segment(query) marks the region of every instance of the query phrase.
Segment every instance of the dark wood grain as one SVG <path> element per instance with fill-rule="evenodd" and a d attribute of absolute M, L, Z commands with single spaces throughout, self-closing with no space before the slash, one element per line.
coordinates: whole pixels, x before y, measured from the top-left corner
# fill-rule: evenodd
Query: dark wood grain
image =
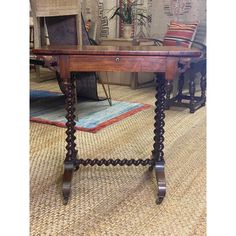
<path fill-rule="evenodd" d="M 74 55 L 70 57 L 70 70 L 73 71 L 77 70 L 78 71 L 93 71 L 94 67 L 96 67 L 96 71 L 107 71 L 114 72 L 112 71 L 128 72 L 126 71 L 133 72 L 149 72 L 150 70 L 157 71 L 165 71 L 166 65 L 166 57 L 159 57 L 157 58 L 153 56 L 148 56 L 148 61 L 144 56 L 140 57 L 132 56 L 124 56 L 114 55 L 116 56 L 108 55 L 97 55 L 93 57 L 90 55 Z"/>
<path fill-rule="evenodd" d="M 151 56 L 180 57 L 199 57 L 201 54 L 200 50 L 196 49 L 191 49 L 183 47 L 167 46 L 110 46 L 83 46 L 79 45 L 73 46 L 47 46 L 40 48 L 32 50 L 32 53 L 40 55 L 97 55 L 103 55 L 126 56 L 130 55 L 135 57 L 138 56 Z"/>
<path fill-rule="evenodd" d="M 155 171 L 157 182 L 157 203 L 160 204 L 164 199 L 166 192 L 166 183 L 164 169 L 164 117 L 165 119 L 164 109 L 166 98 L 165 84 L 170 84 L 169 89 L 171 89 L 171 83 L 177 73 L 178 63 L 181 57 L 199 57 L 202 53 L 197 49 L 190 49 L 182 47 L 133 46 L 81 46 L 53 46 L 41 48 L 32 51 L 37 55 L 50 55 L 56 58 L 57 68 L 61 75 L 62 82 L 65 88 L 66 100 L 66 107 L 67 129 L 66 148 L 67 152 L 64 164 L 63 187 L 62 188 L 64 203 L 68 202 L 71 190 L 71 183 L 74 170 L 78 169 L 80 165 L 107 165 L 122 165 L 150 165 Z M 143 72 L 158 72 L 157 75 L 162 75 L 156 77 L 157 84 L 156 89 L 156 102 L 154 132 L 154 142 L 152 154 L 152 158 L 143 160 L 136 158 L 129 160 L 125 159 L 107 160 L 103 159 L 99 160 L 83 159 L 77 159 L 76 154 L 77 154 L 75 138 L 74 105 L 75 101 L 74 88 L 74 82 L 70 73 L 75 71 L 104 71 Z M 202 86 L 204 91 L 205 85 L 204 75 L 202 81 Z M 202 96 L 206 96 L 203 91 Z"/>

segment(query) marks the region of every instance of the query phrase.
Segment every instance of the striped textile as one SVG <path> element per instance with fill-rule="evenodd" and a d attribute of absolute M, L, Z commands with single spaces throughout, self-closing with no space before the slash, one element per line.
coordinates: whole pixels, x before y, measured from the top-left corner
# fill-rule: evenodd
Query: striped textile
<path fill-rule="evenodd" d="M 186 23 L 182 23 L 173 21 L 171 21 L 166 34 L 165 33 L 163 44 L 165 46 L 182 46 L 190 48 L 192 44 L 191 42 L 185 41 L 183 43 L 183 39 L 190 40 L 194 40 L 195 34 L 196 36 L 197 27 L 199 22 Z"/>
<path fill-rule="evenodd" d="M 83 100 L 78 103 L 76 109 L 79 115 L 79 118 L 76 122 L 75 129 L 78 130 L 94 133 L 110 125 L 120 121 L 143 110 L 147 109 L 152 106 L 148 104 L 143 104 L 134 102 L 116 101 L 112 101 L 112 106 L 109 106 L 108 101 L 99 101 Z M 60 127 L 66 127 L 65 108 L 65 100 L 64 96 L 60 93 L 41 90 L 30 90 L 30 120 L 35 122 L 59 126 Z"/>

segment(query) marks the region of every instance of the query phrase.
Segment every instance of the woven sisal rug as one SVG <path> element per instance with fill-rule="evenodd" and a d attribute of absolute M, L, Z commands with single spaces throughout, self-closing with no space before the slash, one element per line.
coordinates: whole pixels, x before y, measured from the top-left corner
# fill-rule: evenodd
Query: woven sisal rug
<path fill-rule="evenodd" d="M 65 207 L 62 203 L 61 188 L 61 179 L 63 171 L 63 161 L 65 157 L 65 130 L 58 127 L 31 122 L 30 129 L 30 227 L 31 235 L 88 236 L 180 236 L 206 235 L 206 177 L 205 122 L 205 108 L 202 108 L 191 115 L 188 110 L 170 110 L 166 112 L 165 139 L 165 150 L 167 190 L 166 198 L 161 205 L 155 205 L 156 191 L 156 182 L 154 174 L 147 171 L 147 167 L 82 167 L 75 173 L 72 183 L 72 192 L 70 201 Z M 154 110 L 150 108 L 135 114 L 95 134 L 84 132 L 76 132 L 76 140 L 79 158 L 145 158 L 149 156 L 153 147 L 153 122 Z"/>

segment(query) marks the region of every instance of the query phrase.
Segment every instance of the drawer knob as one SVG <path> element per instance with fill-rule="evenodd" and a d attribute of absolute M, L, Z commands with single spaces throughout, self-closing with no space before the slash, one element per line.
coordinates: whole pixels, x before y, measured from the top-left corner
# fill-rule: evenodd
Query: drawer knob
<path fill-rule="evenodd" d="M 114 59 L 116 60 L 114 61 L 119 62 L 120 60 L 120 58 L 118 57 Z"/>

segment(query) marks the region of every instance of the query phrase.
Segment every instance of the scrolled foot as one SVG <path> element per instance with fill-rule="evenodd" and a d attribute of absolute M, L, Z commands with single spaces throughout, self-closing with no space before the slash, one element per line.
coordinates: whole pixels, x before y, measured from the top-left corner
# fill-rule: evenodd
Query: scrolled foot
<path fill-rule="evenodd" d="M 73 175 L 74 169 L 74 164 L 72 163 L 65 163 L 64 166 L 63 182 L 62 185 L 63 202 L 63 203 L 65 206 L 68 202 L 71 190 L 71 183 Z"/>
<path fill-rule="evenodd" d="M 156 163 L 155 166 L 155 170 L 157 182 L 157 198 L 156 203 L 159 204 L 162 202 L 166 194 L 166 183 L 164 169 L 164 163 L 162 162 L 160 163 Z"/>

